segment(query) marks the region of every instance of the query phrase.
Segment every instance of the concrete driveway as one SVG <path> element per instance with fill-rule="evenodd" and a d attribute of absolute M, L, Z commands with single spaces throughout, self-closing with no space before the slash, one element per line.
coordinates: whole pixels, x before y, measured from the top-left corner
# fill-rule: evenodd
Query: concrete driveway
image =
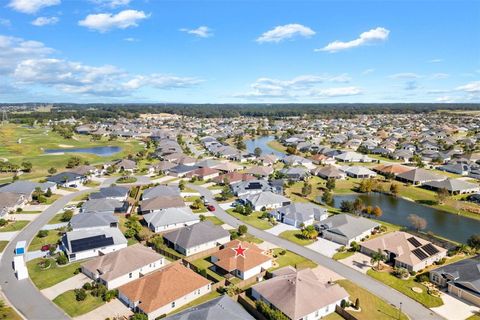
<path fill-rule="evenodd" d="M 111 319 L 115 318 L 120 320 L 124 316 L 127 318 L 133 314 L 133 312 L 125 306 L 122 302 L 117 299 L 111 301 L 86 314 L 73 318 L 75 320 L 103 320 L 108 318 Z"/>
<path fill-rule="evenodd" d="M 283 232 L 286 231 L 295 230 L 299 230 L 299 229 L 293 226 L 282 223 L 278 223 L 277 225 L 265 231 L 267 232 L 277 236 L 278 235 Z"/>
<path fill-rule="evenodd" d="M 28 221 L 32 221 L 36 219 L 40 214 L 26 214 L 16 213 L 8 216 L 11 219 L 19 221 L 22 220 Z"/>
<path fill-rule="evenodd" d="M 449 320 L 461 320 L 466 319 L 473 315 L 475 311 L 476 312 L 480 312 L 480 308 L 477 307 L 448 293 L 443 291 L 441 297 L 444 303 L 442 306 L 436 308 L 432 308 L 432 310 Z"/>
<path fill-rule="evenodd" d="M 310 249 L 323 255 L 331 258 L 337 251 L 337 249 L 342 246 L 341 245 L 325 239 L 321 238 L 317 238 L 317 241 L 305 247 Z"/>
<path fill-rule="evenodd" d="M 367 272 L 372 266 L 370 262 L 371 258 L 368 256 L 359 252 L 356 252 L 351 256 L 344 259 L 338 261 L 356 270 L 365 274 L 367 273 Z"/>
<path fill-rule="evenodd" d="M 41 291 L 48 299 L 52 300 L 64 292 L 82 287 L 84 283 L 91 281 L 92 280 L 85 275 L 81 273 L 76 275 L 53 286 L 42 290 Z"/>
<path fill-rule="evenodd" d="M 13 231 L 11 232 L 0 232 L 0 241 L 9 241 L 15 237 L 19 232 L 20 231 Z"/>

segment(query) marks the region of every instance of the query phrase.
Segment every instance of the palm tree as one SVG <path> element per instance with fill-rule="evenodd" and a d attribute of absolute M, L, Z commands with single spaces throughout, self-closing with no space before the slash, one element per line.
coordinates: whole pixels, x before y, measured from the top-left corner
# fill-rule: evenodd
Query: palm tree
<path fill-rule="evenodd" d="M 380 249 L 379 248 L 378 252 L 373 253 L 371 259 L 371 263 L 373 264 L 377 264 L 377 270 L 380 270 L 380 263 L 386 260 L 386 256 L 382 253 Z"/>
<path fill-rule="evenodd" d="M 302 231 L 301 231 L 304 238 L 309 239 L 314 239 L 318 236 L 318 232 L 315 230 L 314 226 L 310 225 L 302 229 Z"/>

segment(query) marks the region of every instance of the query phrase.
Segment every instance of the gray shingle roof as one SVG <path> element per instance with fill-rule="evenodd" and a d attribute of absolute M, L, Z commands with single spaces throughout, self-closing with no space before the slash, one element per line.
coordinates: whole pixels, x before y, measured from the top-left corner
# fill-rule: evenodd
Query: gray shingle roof
<path fill-rule="evenodd" d="M 74 229 L 88 228 L 103 227 L 109 227 L 113 223 L 118 223 L 118 218 L 112 214 L 106 213 L 92 214 L 84 213 L 74 215 L 70 221 L 70 226 Z"/>
<path fill-rule="evenodd" d="M 123 197 L 127 195 L 129 191 L 129 188 L 125 187 L 117 186 L 110 186 L 112 187 L 101 188 L 98 192 L 90 194 L 90 199 L 100 199 L 116 197 Z"/>
<path fill-rule="evenodd" d="M 326 227 L 328 232 L 334 233 L 346 237 L 347 239 L 351 239 L 375 227 L 379 226 L 379 224 L 368 219 L 362 217 L 358 217 L 346 214 L 340 214 L 329 217 L 317 225 Z"/>
<path fill-rule="evenodd" d="M 229 236 L 229 232 L 222 228 L 223 227 L 213 225 L 210 221 L 205 221 L 189 226 L 179 229 L 173 231 L 168 233 L 162 236 L 171 242 L 176 244 L 186 249 L 190 248 L 209 242 Z"/>
<path fill-rule="evenodd" d="M 164 185 L 160 185 L 155 187 L 145 190 L 142 196 L 143 201 L 144 200 L 157 197 L 160 196 L 180 196 L 180 189 L 177 187 Z"/>
<path fill-rule="evenodd" d="M 184 223 L 195 221 L 199 221 L 199 217 L 191 212 L 190 208 L 184 207 L 182 208 L 169 208 L 143 215 L 144 219 L 149 225 L 153 225 L 155 227 Z"/>
<path fill-rule="evenodd" d="M 434 270 L 435 273 L 445 274 L 454 279 L 453 281 L 457 284 L 460 284 L 461 286 L 473 291 L 480 295 L 480 256 L 476 257 L 459 261 Z"/>

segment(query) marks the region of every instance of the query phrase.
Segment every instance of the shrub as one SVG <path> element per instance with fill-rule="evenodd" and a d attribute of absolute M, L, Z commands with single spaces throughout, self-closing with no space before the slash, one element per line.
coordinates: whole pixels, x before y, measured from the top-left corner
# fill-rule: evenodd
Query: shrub
<path fill-rule="evenodd" d="M 360 251 L 360 245 L 355 241 L 354 241 L 350 244 L 351 250 L 351 251 L 358 252 L 356 251 Z"/>
<path fill-rule="evenodd" d="M 24 210 L 21 208 L 17 208 L 16 211 L 18 213 L 22 212 Z"/>
<path fill-rule="evenodd" d="M 243 235 L 247 233 L 248 231 L 248 227 L 245 225 L 240 225 L 238 228 L 238 233 L 239 235 Z"/>
<path fill-rule="evenodd" d="M 85 300 L 87 296 L 86 291 L 82 288 L 80 289 L 75 289 L 74 291 L 75 297 L 77 301 L 83 301 Z"/>
<path fill-rule="evenodd" d="M 62 252 L 61 254 L 60 252 L 56 259 L 57 264 L 62 265 L 64 265 L 68 263 L 68 259 L 64 253 Z"/>
<path fill-rule="evenodd" d="M 63 222 L 67 222 L 71 220 L 73 216 L 73 211 L 71 210 L 68 210 L 64 211 L 61 217 L 61 221 Z"/>
<path fill-rule="evenodd" d="M 108 290 L 108 291 L 104 293 L 103 298 L 104 301 L 108 302 L 117 297 L 118 295 L 118 290 L 114 289 L 116 290 Z"/>
<path fill-rule="evenodd" d="M 81 287 L 85 290 L 89 290 L 88 291 L 92 289 L 92 287 L 91 283 L 88 282 L 86 283 Z"/>
<path fill-rule="evenodd" d="M 340 304 L 341 308 L 345 309 L 347 307 L 348 303 L 345 299 L 342 299 Z"/>
<path fill-rule="evenodd" d="M 96 286 L 92 289 L 91 294 L 96 297 L 103 297 L 106 293 L 108 291 L 105 285 L 101 284 L 96 284 Z"/>
<path fill-rule="evenodd" d="M 286 250 L 283 250 L 278 253 L 283 256 L 284 255 L 286 254 Z"/>
<path fill-rule="evenodd" d="M 429 280 L 430 280 L 428 275 L 426 274 L 420 274 L 419 276 L 418 274 L 415 280 L 415 281 L 420 283 L 425 282 L 429 282 Z"/>
<path fill-rule="evenodd" d="M 2 227 L 8 224 L 8 221 L 2 218 L 1 220 L 0 218 L 0 227 Z"/>
<path fill-rule="evenodd" d="M 398 278 L 403 279 L 408 278 L 409 274 L 408 270 L 404 268 L 395 268 L 392 274 Z"/>
<path fill-rule="evenodd" d="M 446 262 L 446 258 L 444 257 L 435 263 L 438 265 L 442 265 Z"/>
<path fill-rule="evenodd" d="M 49 232 L 48 230 L 40 230 L 37 234 L 38 237 L 40 238 L 44 238 L 48 236 Z"/>
<path fill-rule="evenodd" d="M 358 310 L 360 307 L 360 302 L 359 298 L 356 298 L 354 306 L 354 308 Z"/>

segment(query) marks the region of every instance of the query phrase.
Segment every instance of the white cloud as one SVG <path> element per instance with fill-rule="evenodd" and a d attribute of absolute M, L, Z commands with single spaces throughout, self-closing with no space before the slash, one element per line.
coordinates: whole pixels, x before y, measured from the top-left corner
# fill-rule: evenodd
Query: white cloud
<path fill-rule="evenodd" d="M 450 103 L 454 102 L 454 99 L 452 97 L 448 96 L 441 96 L 443 97 L 439 97 L 435 100 L 438 102 L 446 103 Z"/>
<path fill-rule="evenodd" d="M 372 68 L 369 69 L 367 69 L 362 72 L 363 75 L 366 75 L 374 72 L 376 70 Z"/>
<path fill-rule="evenodd" d="M 415 73 L 407 72 L 403 72 L 405 73 L 398 73 L 390 75 L 389 78 L 394 79 L 416 79 L 421 78 L 421 76 Z"/>
<path fill-rule="evenodd" d="M 444 59 L 436 58 L 437 59 L 432 59 L 427 62 L 429 63 L 439 63 L 444 61 Z"/>
<path fill-rule="evenodd" d="M 480 81 L 473 81 L 475 82 L 471 82 L 462 86 L 457 87 L 456 90 L 463 91 L 464 91 L 468 93 L 473 93 L 475 94 L 480 93 Z"/>
<path fill-rule="evenodd" d="M 141 11 L 133 10 L 125 10 L 116 14 L 108 13 L 90 14 L 83 20 L 79 21 L 78 25 L 86 27 L 90 29 L 98 31 L 103 33 L 115 28 L 124 29 L 138 26 L 138 22 L 142 20 L 146 19 L 150 16 Z"/>
<path fill-rule="evenodd" d="M 288 25 L 278 26 L 262 34 L 256 41 L 260 43 L 269 42 L 273 42 L 277 43 L 287 39 L 291 39 L 298 36 L 305 37 L 307 38 L 315 35 L 315 31 L 308 27 L 304 26 L 300 24 L 286 24 Z"/>
<path fill-rule="evenodd" d="M 40 9 L 51 6 L 59 5 L 61 2 L 61 0 L 11 0 L 7 7 L 9 7 L 16 11 L 17 11 L 28 14 L 33 14 L 40 10 Z"/>
<path fill-rule="evenodd" d="M 132 1 L 130 0 L 91 0 L 93 3 L 102 7 L 115 8 L 123 6 L 127 6 Z"/>
<path fill-rule="evenodd" d="M 185 88 L 193 86 L 203 82 L 201 79 L 188 77 L 181 77 L 169 75 L 157 74 L 151 74 L 146 76 L 142 75 L 138 75 L 124 83 L 123 86 L 128 89 L 137 89 L 144 86 L 148 86 L 159 89 Z"/>
<path fill-rule="evenodd" d="M 359 88 L 354 86 L 350 86 L 348 87 L 339 87 L 333 88 L 319 89 L 315 89 L 311 91 L 311 95 L 319 97 L 336 97 L 349 96 L 358 95 L 362 93 L 362 90 Z"/>
<path fill-rule="evenodd" d="M 202 38 L 206 38 L 212 36 L 213 34 L 211 29 L 206 26 L 201 26 L 195 29 L 191 29 L 183 28 L 179 30 Z"/>
<path fill-rule="evenodd" d="M 7 74 L 13 71 L 18 63 L 25 59 L 40 58 L 44 57 L 54 52 L 54 50 L 45 46 L 43 43 L 36 41 L 31 41 L 9 36 L 0 35 L 0 73 Z"/>
<path fill-rule="evenodd" d="M 436 73 L 431 75 L 431 78 L 435 80 L 445 79 L 449 77 L 451 75 L 444 73 Z"/>
<path fill-rule="evenodd" d="M 328 44 L 323 48 L 319 49 L 315 49 L 315 51 L 326 51 L 331 53 L 340 51 L 360 46 L 376 42 L 386 41 L 389 35 L 390 31 L 382 27 L 378 27 L 370 30 L 360 34 L 359 38 L 346 42 L 341 41 L 337 40 Z"/>
<path fill-rule="evenodd" d="M 130 37 L 126 37 L 128 38 L 124 38 L 123 40 L 129 42 L 138 42 L 139 40 L 138 38 Z"/>
<path fill-rule="evenodd" d="M 37 26 L 53 25 L 57 23 L 58 23 L 59 19 L 58 17 L 39 17 L 37 18 L 31 22 L 32 25 Z"/>

